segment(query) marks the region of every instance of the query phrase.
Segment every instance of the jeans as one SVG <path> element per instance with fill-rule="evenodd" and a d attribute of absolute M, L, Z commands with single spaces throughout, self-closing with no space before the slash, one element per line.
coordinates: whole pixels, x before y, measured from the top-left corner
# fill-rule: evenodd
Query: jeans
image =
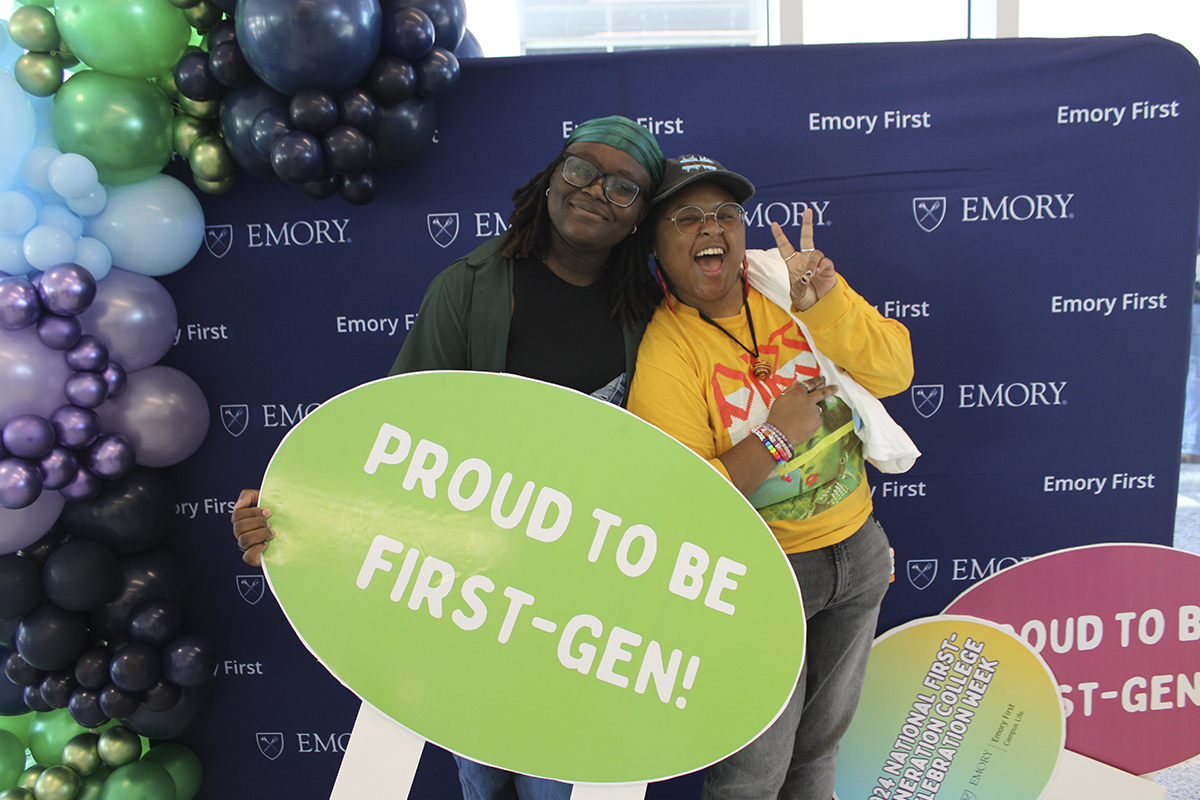
<path fill-rule="evenodd" d="M 872 517 L 858 531 L 843 542 L 814 551 L 788 555 L 801 589 L 807 621 L 806 661 L 791 699 L 779 718 L 754 741 L 735 754 L 707 768 L 702 800 L 829 800 L 833 797 L 838 743 L 848 727 L 858 703 L 881 602 L 889 582 L 891 562 L 886 535 Z"/>
<path fill-rule="evenodd" d="M 511 772 L 494 767 L 483 765 L 455 754 L 464 800 L 569 800 L 574 785 Z"/>

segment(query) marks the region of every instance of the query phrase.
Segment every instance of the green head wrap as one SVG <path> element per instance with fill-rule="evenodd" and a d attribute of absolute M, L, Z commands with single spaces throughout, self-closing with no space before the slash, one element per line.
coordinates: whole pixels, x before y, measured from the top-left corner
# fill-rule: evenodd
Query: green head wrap
<path fill-rule="evenodd" d="M 657 142 L 649 130 L 624 116 L 615 115 L 586 121 L 575 127 L 566 141 L 564 148 L 576 142 L 595 142 L 611 146 L 628 154 L 644 167 L 651 179 L 648 199 L 653 197 L 665 174 L 665 159 Z"/>

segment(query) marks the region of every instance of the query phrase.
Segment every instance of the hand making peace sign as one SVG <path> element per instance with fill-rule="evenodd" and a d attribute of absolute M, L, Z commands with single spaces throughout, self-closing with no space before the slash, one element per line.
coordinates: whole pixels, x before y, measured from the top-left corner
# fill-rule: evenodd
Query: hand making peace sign
<path fill-rule="evenodd" d="M 803 214 L 799 249 L 794 248 L 778 223 L 772 222 L 771 227 L 780 255 L 788 265 L 792 304 L 801 311 L 806 311 L 822 298 L 836 285 L 837 275 L 833 262 L 813 246 L 812 209 L 806 209 Z"/>

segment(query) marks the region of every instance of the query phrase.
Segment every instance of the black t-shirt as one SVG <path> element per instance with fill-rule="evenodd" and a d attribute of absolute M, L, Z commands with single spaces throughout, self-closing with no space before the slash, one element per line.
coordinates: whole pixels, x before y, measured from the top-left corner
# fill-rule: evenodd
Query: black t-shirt
<path fill-rule="evenodd" d="M 542 262 L 530 259 L 515 259 L 513 284 L 514 304 L 510 327 L 505 371 L 590 393 L 604 386 L 625 370 L 624 336 L 619 322 L 611 316 L 611 303 L 608 273 L 589 286 L 577 286 L 563 280 Z"/>

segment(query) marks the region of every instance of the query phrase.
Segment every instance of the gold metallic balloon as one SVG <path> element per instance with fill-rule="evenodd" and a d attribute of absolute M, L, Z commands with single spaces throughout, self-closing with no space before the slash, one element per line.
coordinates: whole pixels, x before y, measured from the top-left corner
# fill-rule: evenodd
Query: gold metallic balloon
<path fill-rule="evenodd" d="M 8 30 L 13 41 L 21 47 L 34 52 L 49 52 L 58 48 L 60 37 L 54 14 L 42 6 L 28 5 L 16 8 L 10 16 Z"/>
<path fill-rule="evenodd" d="M 48 767 L 37 780 L 33 789 L 36 800 L 72 800 L 78 792 L 80 785 L 80 777 L 70 767 L 59 765 Z"/>
<path fill-rule="evenodd" d="M 35 800 L 35 796 L 30 790 L 19 787 L 14 787 L 0 793 L 0 800 Z"/>
<path fill-rule="evenodd" d="M 190 7 L 184 8 L 184 15 L 191 26 L 201 33 L 205 33 L 216 25 L 223 17 L 223 12 L 208 0 L 202 0 Z"/>
<path fill-rule="evenodd" d="M 223 139 L 218 136 L 211 135 L 198 138 L 193 144 L 188 154 L 188 160 L 194 176 L 208 182 L 219 182 L 234 175 L 236 166 L 231 154 Z"/>
<path fill-rule="evenodd" d="M 28 790 L 32 793 L 36 782 L 47 767 L 35 764 L 24 771 L 18 780 L 16 786 Z"/>
<path fill-rule="evenodd" d="M 219 116 L 220 108 L 220 100 L 200 101 L 191 100 L 181 93 L 178 98 L 178 102 L 181 109 L 189 115 L 201 119 L 215 119 Z"/>
<path fill-rule="evenodd" d="M 100 735 L 97 748 L 101 759 L 107 764 L 115 768 L 138 760 L 142 754 L 142 743 L 140 737 L 133 731 L 123 726 L 115 726 L 104 731 Z"/>
<path fill-rule="evenodd" d="M 231 189 L 235 182 L 234 175 L 219 181 L 205 181 L 194 175 L 193 180 L 199 190 L 211 195 L 218 195 L 226 193 Z"/>
<path fill-rule="evenodd" d="M 176 153 L 182 157 L 187 158 L 192 147 L 196 140 L 213 133 L 214 126 L 211 121 L 198 119 L 187 114 L 180 113 L 176 115 L 172 126 L 173 145 Z"/>
<path fill-rule="evenodd" d="M 13 68 L 13 76 L 21 87 L 29 94 L 39 97 L 47 97 L 52 95 L 63 85 L 63 65 L 59 56 L 50 53 L 28 52 L 18 58 Z"/>
<path fill-rule="evenodd" d="M 103 764 L 98 751 L 99 735 L 92 733 L 83 733 L 74 737 L 63 747 L 62 756 L 62 763 L 72 769 L 81 776 L 87 776 L 95 772 Z"/>
<path fill-rule="evenodd" d="M 104 785 L 107 778 L 111 772 L 108 767 L 103 767 L 101 770 L 88 776 L 81 778 L 79 790 L 74 800 L 101 800 Z M 0 800 L 4 800 L 1 796 Z"/>

